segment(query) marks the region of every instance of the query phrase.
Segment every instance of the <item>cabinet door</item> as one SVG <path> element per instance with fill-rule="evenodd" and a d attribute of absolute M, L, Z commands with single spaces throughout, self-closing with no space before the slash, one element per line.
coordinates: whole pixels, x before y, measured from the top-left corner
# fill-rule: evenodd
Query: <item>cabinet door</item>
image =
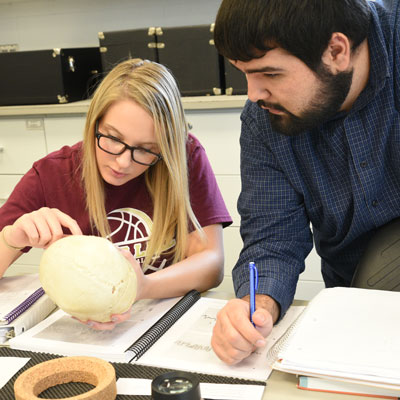
<path fill-rule="evenodd" d="M 45 118 L 45 126 L 47 146 L 49 153 L 57 150 L 66 145 L 72 145 L 83 139 L 83 134 L 86 118 L 84 114 L 80 115 L 74 116 L 53 116 Z"/>
<path fill-rule="evenodd" d="M 24 174 L 30 169 L 34 161 L 38 160 L 46 155 L 46 149 L 43 118 L 6 118 L 0 120 L 0 174 Z"/>
<path fill-rule="evenodd" d="M 229 109 L 216 111 L 210 110 L 198 111 L 190 110 L 186 111 L 187 120 L 192 126 L 191 132 L 198 138 L 205 149 L 213 170 L 216 175 L 240 175 L 240 148 L 239 141 L 241 125 L 240 118 L 241 109 Z"/>
<path fill-rule="evenodd" d="M 0 175 L 0 207 L 5 203 L 13 190 L 15 186 L 22 177 L 22 175 Z"/>
<path fill-rule="evenodd" d="M 233 221 L 232 226 L 239 227 L 240 225 L 240 216 L 237 210 L 237 202 L 240 192 L 241 188 L 241 184 L 240 175 L 216 175 L 217 182 L 225 202 L 225 204 Z"/>
<path fill-rule="evenodd" d="M 6 270 L 4 276 L 12 276 L 25 274 L 38 273 L 39 271 L 39 267 L 42 254 L 44 250 L 36 248 L 32 248 L 29 252 L 22 255 Z"/>

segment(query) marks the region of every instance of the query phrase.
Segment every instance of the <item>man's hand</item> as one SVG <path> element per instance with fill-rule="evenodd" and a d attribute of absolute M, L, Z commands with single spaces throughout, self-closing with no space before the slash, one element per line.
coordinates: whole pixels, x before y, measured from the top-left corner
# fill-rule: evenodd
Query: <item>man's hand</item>
<path fill-rule="evenodd" d="M 256 326 L 255 328 L 250 321 L 250 309 L 248 296 L 242 299 L 236 299 L 230 300 L 224 308 L 218 313 L 216 323 L 214 327 L 211 343 L 214 351 L 219 358 L 226 363 L 232 365 L 238 363 L 248 356 L 257 348 L 265 346 L 266 342 L 265 338 L 271 333 L 274 322 L 279 318 L 279 306 L 271 297 L 263 295 L 256 295 L 256 310 L 253 315 L 253 321 Z"/>

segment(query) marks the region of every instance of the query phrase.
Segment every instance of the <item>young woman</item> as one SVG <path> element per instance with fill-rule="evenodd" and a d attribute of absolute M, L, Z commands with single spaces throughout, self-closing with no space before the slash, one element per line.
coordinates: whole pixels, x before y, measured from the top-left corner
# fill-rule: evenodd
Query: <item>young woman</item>
<path fill-rule="evenodd" d="M 179 91 L 171 74 L 164 66 L 153 62 L 134 59 L 119 64 L 106 76 L 95 92 L 88 111 L 83 141 L 71 147 L 66 146 L 36 162 L 17 185 L 9 199 L 0 209 L 0 276 L 23 253 L 32 247 L 45 248 L 66 234 L 102 235 L 117 245 L 131 250 L 126 254 L 138 274 L 138 298 L 162 298 L 182 295 L 192 289 L 203 291 L 218 285 L 223 277 L 223 249 L 222 228 L 232 222 L 226 208 L 204 150 L 198 140 L 188 132 Z M 114 316 L 114 322 L 104 324 L 90 323 L 97 328 L 108 329 L 128 316 Z"/>

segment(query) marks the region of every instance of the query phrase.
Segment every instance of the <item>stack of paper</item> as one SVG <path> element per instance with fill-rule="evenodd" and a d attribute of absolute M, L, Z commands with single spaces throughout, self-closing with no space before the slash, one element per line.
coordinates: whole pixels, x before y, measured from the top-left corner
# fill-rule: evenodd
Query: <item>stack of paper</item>
<path fill-rule="evenodd" d="M 313 391 L 325 392 L 343 394 L 351 394 L 360 396 L 364 396 L 376 398 L 382 398 L 394 400 L 398 400 L 400 394 L 399 390 L 373 386 L 366 384 L 362 384 L 345 381 L 340 381 L 329 378 L 322 378 L 306 376 L 300 376 L 297 387 L 301 389 Z"/>
<path fill-rule="evenodd" d="M 399 366 L 400 354 L 400 292 L 393 292 L 352 288 L 332 288 L 323 290 L 314 298 L 290 331 L 272 350 L 276 359 L 273 368 L 283 371 L 296 374 L 329 378 L 400 390 L 400 370 Z"/>

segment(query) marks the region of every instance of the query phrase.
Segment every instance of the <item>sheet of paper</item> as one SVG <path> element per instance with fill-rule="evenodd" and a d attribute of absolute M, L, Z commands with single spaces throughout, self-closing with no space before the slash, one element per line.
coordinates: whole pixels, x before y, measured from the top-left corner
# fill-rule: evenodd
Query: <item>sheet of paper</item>
<path fill-rule="evenodd" d="M 33 274 L 31 275 L 26 275 L 7 277 L 3 277 L 0 281 L 0 320 L 9 312 L 15 308 L 25 300 L 29 296 L 36 290 L 41 286 L 38 274 Z"/>
<path fill-rule="evenodd" d="M 22 368 L 24 367 L 26 363 L 30 360 L 30 358 L 12 357 L 0 357 L 0 389 Z"/>
<path fill-rule="evenodd" d="M 246 400 L 250 399 L 255 400 L 261 400 L 264 392 L 265 386 L 257 385 L 247 385 L 202 383 L 200 383 L 200 391 L 203 398 L 207 399 L 230 400 Z M 123 378 L 119 378 L 117 381 L 117 395 L 142 395 L 151 396 L 151 380 L 147 379 Z"/>
<path fill-rule="evenodd" d="M 180 318 L 137 362 L 139 364 L 191 371 L 251 380 L 266 381 L 272 370 L 267 359 L 267 355 L 270 348 L 284 333 L 305 307 L 291 307 L 279 324 L 275 326 L 267 341 L 267 346 L 261 349 L 257 349 L 251 356 L 234 366 L 225 365 L 214 353 L 211 346 L 212 331 L 215 324 L 218 311 L 226 304 L 226 300 L 203 298 L 192 306 L 191 310 Z"/>

